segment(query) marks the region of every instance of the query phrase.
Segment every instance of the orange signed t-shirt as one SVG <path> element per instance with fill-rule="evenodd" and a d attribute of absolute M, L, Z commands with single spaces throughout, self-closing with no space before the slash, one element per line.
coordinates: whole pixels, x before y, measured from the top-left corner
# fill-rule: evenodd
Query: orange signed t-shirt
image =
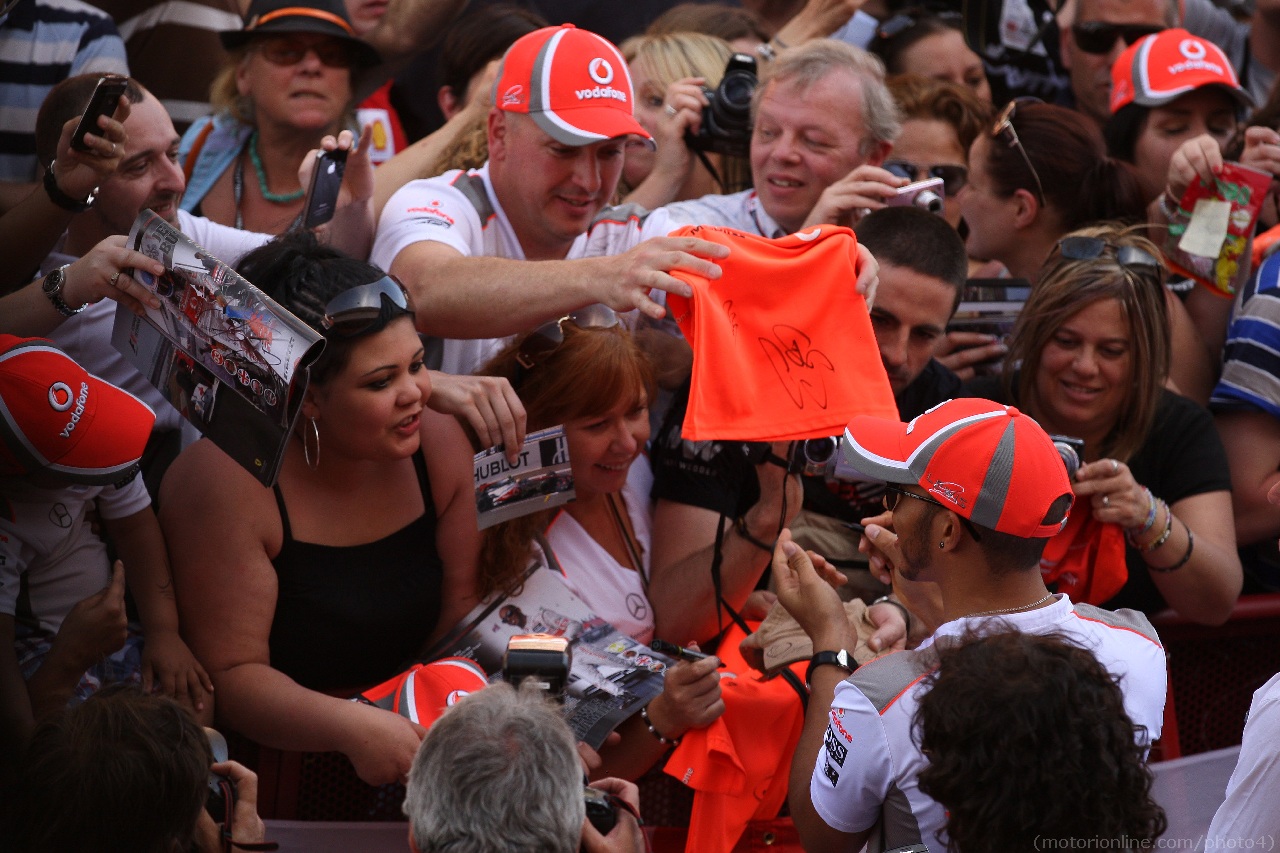
<path fill-rule="evenodd" d="M 688 226 L 672 232 L 670 236 L 691 236 L 730 246 L 730 256 L 719 261 L 724 275 L 713 281 L 679 269 L 671 273 L 693 287 L 692 299 L 668 295 L 668 306 L 693 350 L 691 389 L 682 434 L 688 440 L 784 441 L 838 435 L 856 414 L 898 419 L 896 404 L 878 350 L 865 301 L 856 291 L 858 258 L 856 237 L 848 227 L 822 225 L 773 240 L 724 227 Z"/>

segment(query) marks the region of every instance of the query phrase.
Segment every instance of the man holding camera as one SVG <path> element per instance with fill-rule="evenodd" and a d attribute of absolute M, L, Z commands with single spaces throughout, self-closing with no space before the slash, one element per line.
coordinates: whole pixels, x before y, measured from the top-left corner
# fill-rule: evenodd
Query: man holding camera
<path fill-rule="evenodd" d="M 511 853 L 515 851 L 546 853 L 641 853 L 646 848 L 638 822 L 639 799 L 636 785 L 617 779 L 600 779 L 584 792 L 583 775 L 574 738 L 555 705 L 530 681 L 518 690 L 502 682 L 458 700 L 427 732 L 410 770 L 404 809 L 410 823 L 410 840 L 415 850 L 466 853 Z"/>
<path fill-rule="evenodd" d="M 883 65 L 868 53 L 836 40 L 818 39 L 787 50 L 765 66 L 753 103 L 754 122 L 742 132 L 750 135 L 750 160 L 754 189 L 730 195 L 713 195 L 668 205 L 663 209 L 678 223 L 726 226 L 772 238 L 818 224 L 852 225 L 870 210 L 878 209 L 908 181 L 881 168 L 900 129 L 898 111 L 884 83 Z"/>

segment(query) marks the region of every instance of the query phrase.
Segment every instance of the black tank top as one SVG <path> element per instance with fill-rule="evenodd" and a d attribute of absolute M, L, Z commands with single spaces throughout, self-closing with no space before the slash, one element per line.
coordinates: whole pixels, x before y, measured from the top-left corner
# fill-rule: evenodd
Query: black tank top
<path fill-rule="evenodd" d="M 425 463 L 420 450 L 413 458 L 425 506 L 424 515 L 384 539 L 356 546 L 330 546 L 293 540 L 284 500 L 277 484 L 274 490 L 283 528 L 283 544 L 273 563 L 278 579 L 278 599 L 269 638 L 270 664 L 306 688 L 326 690 L 361 687 L 381 682 L 403 670 L 412 661 L 434 629 L 440 615 L 443 569 L 436 542 L 437 519 Z"/>

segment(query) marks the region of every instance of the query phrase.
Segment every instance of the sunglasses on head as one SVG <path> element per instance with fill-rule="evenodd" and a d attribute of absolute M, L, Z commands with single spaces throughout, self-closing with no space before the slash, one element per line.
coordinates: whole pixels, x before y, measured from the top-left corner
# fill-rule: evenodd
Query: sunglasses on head
<path fill-rule="evenodd" d="M 949 164 L 925 166 L 902 160 L 889 160 L 884 163 L 884 168 L 894 174 L 914 181 L 929 178 L 941 178 L 946 197 L 954 197 L 966 185 L 968 176 L 968 167 L 963 165 Z"/>
<path fill-rule="evenodd" d="M 327 304 L 321 325 L 327 337 L 349 338 L 359 336 L 375 329 L 384 315 L 385 306 L 388 302 L 393 311 L 392 317 L 412 313 L 408 292 L 396 277 L 388 275 L 372 283 L 358 286 L 337 295 Z"/>
<path fill-rule="evenodd" d="M 1164 28 L 1160 26 L 1139 24 L 1114 24 L 1098 21 L 1074 23 L 1071 28 L 1074 41 L 1078 48 L 1087 54 L 1102 55 L 1110 53 L 1118 39 L 1123 39 L 1127 47 L 1145 36 L 1161 32 Z"/>
<path fill-rule="evenodd" d="M 932 497 L 908 491 L 893 484 L 886 484 L 886 490 L 882 500 L 883 507 L 890 512 L 894 512 L 903 496 L 937 506 L 949 511 L 955 511 L 950 507 L 948 507 Z M 957 517 L 975 541 L 981 541 L 980 535 L 976 528 L 970 520 L 957 513 Z"/>
<path fill-rule="evenodd" d="M 314 51 L 323 65 L 335 68 L 351 68 L 355 63 L 355 56 L 346 43 L 333 39 L 326 39 L 314 42 L 292 38 L 269 38 L 261 40 L 257 46 L 257 51 L 268 61 L 277 66 L 292 66 L 301 62 L 310 51 Z"/>
<path fill-rule="evenodd" d="M 1037 199 L 1042 207 L 1047 204 L 1042 182 L 1025 148 L 1019 138 L 1013 123 L 1017 108 L 1020 104 L 1042 103 L 1038 98 L 1020 98 L 1009 102 L 1001 111 L 993 124 L 990 132 L 992 139 L 1000 142 L 1018 151 L 1035 182 Z"/>
<path fill-rule="evenodd" d="M 1121 267 L 1139 267 L 1156 273 L 1164 268 L 1159 260 L 1148 252 L 1136 246 L 1116 246 L 1096 237 L 1080 236 L 1072 236 L 1059 240 L 1058 247 L 1061 254 L 1065 259 L 1084 261 L 1097 259 L 1110 252 Z"/>
<path fill-rule="evenodd" d="M 516 355 L 517 362 L 525 370 L 531 370 L 564 342 L 563 324 L 568 322 L 581 329 L 606 329 L 618 326 L 619 320 L 616 313 L 606 305 L 596 303 L 578 310 L 556 320 L 550 321 L 528 335 L 522 343 Z"/>

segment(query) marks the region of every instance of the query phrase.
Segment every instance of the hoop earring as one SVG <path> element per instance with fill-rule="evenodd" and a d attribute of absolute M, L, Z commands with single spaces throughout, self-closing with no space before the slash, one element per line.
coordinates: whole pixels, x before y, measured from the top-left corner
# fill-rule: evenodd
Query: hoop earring
<path fill-rule="evenodd" d="M 310 448 L 307 438 L 307 433 L 305 429 L 303 435 L 304 458 L 308 467 L 313 471 L 317 471 L 319 466 L 320 456 L 320 436 L 317 423 L 314 417 L 308 418 L 311 433 L 314 437 L 315 445 L 315 459 L 313 460 L 311 455 Z"/>

